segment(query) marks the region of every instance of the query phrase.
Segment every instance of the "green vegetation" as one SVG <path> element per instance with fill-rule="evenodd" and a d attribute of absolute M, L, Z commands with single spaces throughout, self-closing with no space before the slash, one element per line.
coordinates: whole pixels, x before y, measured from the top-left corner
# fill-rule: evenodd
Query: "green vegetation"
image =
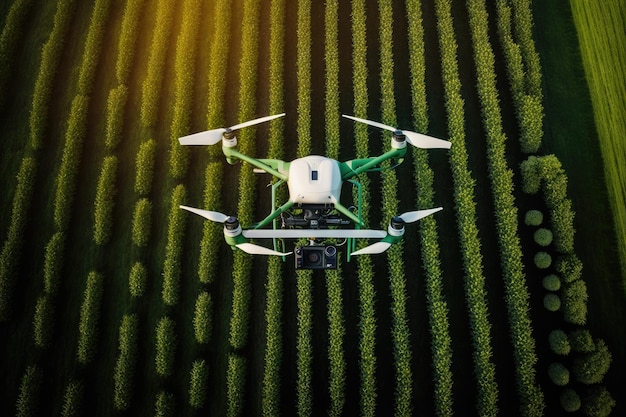
<path fill-rule="evenodd" d="M 118 159 L 114 156 L 107 156 L 104 160 L 96 191 L 94 218 L 94 240 L 98 245 L 102 245 L 108 242 L 111 236 L 111 232 L 113 220 L 112 218 L 116 191 L 116 176 L 118 164 Z"/>
<path fill-rule="evenodd" d="M 77 356 L 78 361 L 82 364 L 86 364 L 92 361 L 95 355 L 97 349 L 101 304 L 104 282 L 102 275 L 92 271 L 87 278 L 87 285 L 85 291 L 80 313 L 79 332 Z"/>

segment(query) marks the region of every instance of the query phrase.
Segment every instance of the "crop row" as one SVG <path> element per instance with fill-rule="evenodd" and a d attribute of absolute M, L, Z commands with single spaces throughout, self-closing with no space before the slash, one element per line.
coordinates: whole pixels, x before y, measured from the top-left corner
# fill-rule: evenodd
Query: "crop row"
<path fill-rule="evenodd" d="M 167 240 L 163 270 L 163 281 L 162 296 L 163 302 L 167 305 L 172 306 L 177 304 L 179 300 L 180 288 L 180 280 L 182 272 L 181 262 L 183 241 L 185 230 L 187 217 L 185 212 L 178 207 L 185 203 L 187 193 L 184 185 L 180 184 L 174 188 L 172 194 L 169 218 Z"/>
<path fill-rule="evenodd" d="M 468 308 L 473 346 L 474 370 L 478 388 L 477 408 L 479 414 L 494 415 L 497 411 L 497 385 L 495 379 L 495 369 L 492 360 L 491 333 L 491 325 L 489 321 L 485 285 L 485 278 L 483 274 L 483 259 L 480 249 L 480 242 L 476 220 L 476 205 L 474 199 L 474 181 L 468 168 L 467 151 L 465 143 L 463 99 L 461 95 L 457 56 L 457 44 L 452 23 L 451 4 L 450 0 L 437 0 L 436 4 L 437 22 L 446 106 L 448 117 L 448 130 L 452 147 L 450 151 L 450 162 L 454 183 L 454 195 L 457 212 L 457 223 L 464 270 L 464 285 Z"/>
<path fill-rule="evenodd" d="M 360 377 L 360 411 L 362 415 L 371 417 L 376 415 L 376 357 L 375 353 L 376 331 L 374 272 L 373 262 L 370 256 L 361 256 L 357 258 L 359 298 L 359 355 Z M 352 70 L 354 101 L 354 114 L 358 117 L 367 118 L 368 97 L 367 80 L 367 37 L 363 35 L 367 32 L 365 0 L 353 0 L 352 5 L 352 13 L 351 20 L 353 50 L 352 55 L 353 66 Z M 369 156 L 368 131 L 364 124 L 355 124 L 355 145 L 357 158 L 365 158 Z M 368 176 L 359 177 L 362 189 L 361 217 L 366 224 L 369 220 L 370 184 Z M 359 243 L 358 249 L 366 246 L 367 242 L 363 241 Z M 353 198 L 359 198 L 355 190 Z"/>
<path fill-rule="evenodd" d="M 267 303 L 265 312 L 266 324 L 266 338 L 264 362 L 262 409 L 263 415 L 268 417 L 280 415 L 281 407 L 280 395 L 281 385 L 280 369 L 282 360 L 282 300 L 283 292 L 282 259 L 272 256 L 268 260 L 266 292 Z M 270 27 L 269 100 L 270 114 L 280 113 L 283 109 L 283 56 L 285 39 L 284 22 L 285 0 L 271 2 L 270 11 Z M 283 123 L 279 121 L 273 121 L 270 125 L 268 158 L 283 158 Z M 278 192 L 277 198 L 281 198 L 285 192 Z"/>
<path fill-rule="evenodd" d="M 453 412 L 453 403 L 452 345 L 447 303 L 444 296 L 442 271 L 440 265 L 440 251 L 435 217 L 428 217 L 421 220 L 419 226 L 421 249 L 421 257 L 425 275 L 426 296 L 429 319 L 434 380 L 434 400 L 435 408 L 437 416 L 451 416 Z M 418 132 L 427 132 L 428 123 L 425 75 L 426 71 L 423 21 L 421 11 L 421 6 L 418 1 L 408 1 L 407 6 L 409 53 L 409 62 L 411 74 L 411 94 L 413 114 L 413 122 Z M 414 179 L 417 191 L 417 207 L 434 207 L 434 174 L 429 165 L 427 151 L 415 148 L 413 152 L 414 170 Z"/>
<path fill-rule="evenodd" d="M 135 205 L 133 220 L 131 240 L 137 247 L 145 247 L 149 241 L 151 233 L 152 215 L 152 204 L 150 200 L 146 198 L 140 198 Z"/>
<path fill-rule="evenodd" d="M 169 0 L 158 0 L 157 13 L 153 36 L 151 45 L 146 78 L 144 80 L 142 86 L 142 101 L 140 115 L 143 126 L 153 126 L 156 122 L 158 107 L 158 101 L 161 94 L 161 88 L 165 70 L 165 58 L 167 51 L 172 24 L 175 6 Z"/>
<path fill-rule="evenodd" d="M 119 330 L 119 353 L 116 362 L 114 373 L 114 407 L 118 410 L 124 410 L 128 408 L 133 394 L 134 382 L 134 377 L 137 359 L 137 351 L 139 339 L 138 328 L 138 318 L 134 315 L 123 315 Z"/>
<path fill-rule="evenodd" d="M 487 142 L 488 166 L 495 211 L 496 227 L 499 238 L 500 257 L 504 280 L 512 343 L 516 365 L 517 386 L 521 401 L 521 410 L 524 415 L 542 415 L 544 407 L 543 394 L 536 382 L 535 367 L 537 360 L 531 322 L 529 315 L 529 296 L 523 272 L 521 247 L 518 234 L 517 215 L 513 194 L 513 172 L 507 167 L 505 142 L 506 138 L 503 132 L 495 72 L 495 60 L 492 48 L 489 42 L 486 6 L 484 0 L 467 1 L 474 48 L 474 57 L 477 74 L 477 85 Z"/>
<path fill-rule="evenodd" d="M 83 400 L 84 392 L 84 386 L 81 381 L 72 379 L 68 383 L 65 388 L 63 400 L 63 404 L 61 410 L 61 417 L 71 417 L 75 416 L 80 415 L 81 408 Z"/>
<path fill-rule="evenodd" d="M 223 234 L 221 225 L 206 220 L 203 225 L 203 235 L 200 247 L 200 256 L 198 268 L 198 274 L 200 282 L 207 284 L 213 282 L 216 273 L 219 256 L 219 252 L 218 248 L 223 244 Z M 223 164 L 219 162 L 210 162 L 206 168 L 204 198 L 203 202 L 205 207 L 210 210 L 219 210 L 221 206 L 220 202 L 221 198 L 220 194 L 223 174 Z"/>
<path fill-rule="evenodd" d="M 212 326 L 213 302 L 211 296 L 208 292 L 204 291 L 199 293 L 196 301 L 194 313 L 193 324 L 196 341 L 205 344 L 209 342 L 211 338 Z"/>
<path fill-rule="evenodd" d="M 107 243 L 110 239 L 112 231 L 113 220 L 112 218 L 115 201 L 116 188 L 115 184 L 116 180 L 116 175 L 118 164 L 118 160 L 115 155 L 105 157 L 103 164 L 96 191 L 94 218 L 94 240 L 99 246 Z"/>
<path fill-rule="evenodd" d="M 18 397 L 16 403 L 16 416 L 21 417 L 26 417 L 34 415 L 41 411 L 40 396 L 41 387 L 43 382 L 43 371 L 35 365 L 29 365 L 26 369 L 22 377 L 19 389 Z"/>
<path fill-rule="evenodd" d="M 173 373 L 175 355 L 177 344 L 175 328 L 176 324 L 174 320 L 167 316 L 163 316 L 159 321 L 156 328 L 155 356 L 156 370 L 160 376 L 169 376 Z"/>
<path fill-rule="evenodd" d="M 116 63 L 116 77 L 118 85 L 125 85 L 128 81 L 129 75 L 133 67 L 133 63 L 136 49 L 136 41 L 138 33 L 141 12 L 144 4 L 144 0 L 135 0 L 133 1 L 127 1 L 124 10 L 118 44 L 118 53 Z"/>
<path fill-rule="evenodd" d="M 0 110 L 4 105 L 4 101 L 7 96 L 6 90 L 9 77 L 13 68 L 12 63 L 19 40 L 22 33 L 24 21 L 33 3 L 33 0 L 14 0 L 6 16 L 6 20 L 0 38 Z"/>
<path fill-rule="evenodd" d="M 100 313 L 104 281 L 103 276 L 95 271 L 91 271 L 87 278 L 87 285 L 85 289 L 83 301 L 80 312 L 77 357 L 79 363 L 86 364 L 92 361 L 96 351 L 98 339 L 98 325 L 100 318 Z"/>
<path fill-rule="evenodd" d="M 102 44 L 105 28 L 107 24 L 111 0 L 96 0 L 90 19 L 90 23 L 85 43 L 85 48 L 82 56 L 82 60 L 78 82 L 78 94 L 90 95 L 92 91 L 94 78 L 100 57 L 100 52 Z"/>
<path fill-rule="evenodd" d="M 194 83 L 195 67 L 197 47 L 197 36 L 200 19 L 200 14 L 202 2 L 198 0 L 188 0 L 183 3 L 183 18 L 181 26 L 181 31 L 177 38 L 175 62 L 175 97 L 171 130 L 170 167 L 170 174 L 175 178 L 180 179 L 187 173 L 189 151 L 187 147 L 179 145 L 178 138 L 188 133 L 191 127 L 190 107 L 192 103 Z"/>
<path fill-rule="evenodd" d="M 190 371 L 189 403 L 193 409 L 200 409 L 205 404 L 208 390 L 208 366 L 205 360 L 197 360 L 192 363 L 192 367 Z"/>

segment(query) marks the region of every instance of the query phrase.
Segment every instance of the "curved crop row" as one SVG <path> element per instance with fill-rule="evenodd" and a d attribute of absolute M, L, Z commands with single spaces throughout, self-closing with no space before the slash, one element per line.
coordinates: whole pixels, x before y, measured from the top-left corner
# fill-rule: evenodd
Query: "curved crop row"
<path fill-rule="evenodd" d="M 116 156 L 108 156 L 104 159 L 102 169 L 96 190 L 94 220 L 94 240 L 98 245 L 102 245 L 108 242 L 110 238 L 113 220 L 112 218 L 114 205 L 115 203 L 114 199 L 116 192 L 116 175 L 118 164 L 118 160 Z"/>
<path fill-rule="evenodd" d="M 95 72 L 99 62 L 100 54 L 104 32 L 108 19 L 111 0 L 96 0 L 90 19 L 90 23 L 86 39 L 85 48 L 82 56 L 82 60 L 78 82 L 78 94 L 90 95 L 92 91 Z"/>
<path fill-rule="evenodd" d="M 517 213 L 513 195 L 513 173 L 507 166 L 505 142 L 506 138 L 503 132 L 495 72 L 495 59 L 492 48 L 489 42 L 487 14 L 484 0 L 468 0 L 468 8 L 474 48 L 474 57 L 478 79 L 477 84 L 487 141 L 488 166 L 495 211 L 496 227 L 499 238 L 500 257 L 505 287 L 511 337 L 516 365 L 517 388 L 522 401 L 521 407 L 523 415 L 542 415 L 545 407 L 542 392 L 536 381 L 535 368 L 537 360 L 530 316 L 529 295 L 523 271 L 522 252 L 518 234 Z"/>
<path fill-rule="evenodd" d="M 36 415 L 41 409 L 41 389 L 43 382 L 43 371 L 35 365 L 29 365 L 26 369 L 21 379 L 16 405 L 16 417 L 27 417 Z"/>
<path fill-rule="evenodd" d="M 126 85 L 133 65 L 136 47 L 136 41 L 138 33 L 140 18 L 142 10 L 144 4 L 144 0 L 132 0 L 126 2 L 122 22 L 118 44 L 118 53 L 116 63 L 116 77 L 119 85 Z"/>
<path fill-rule="evenodd" d="M 182 247 L 186 224 L 187 217 L 184 211 L 178 207 L 184 204 L 186 199 L 186 190 L 184 185 L 180 184 L 173 190 L 171 201 L 165 258 L 163 270 L 163 281 L 162 296 L 163 302 L 167 305 L 172 306 L 178 303 L 179 299 L 180 287 Z"/>
<path fill-rule="evenodd" d="M 2 247 L 0 254 L 0 321 L 8 320 L 12 309 L 13 290 L 15 285 L 17 263 L 20 258 L 24 237 L 24 230 L 28 216 L 28 210 L 33 194 L 34 177 L 37 168 L 35 159 L 31 157 L 26 157 L 22 159 L 19 171 L 17 175 L 17 186 L 14 194 L 11 217 L 6 239 Z"/>
<path fill-rule="evenodd" d="M 185 146 L 179 146 L 178 138 L 188 133 L 191 128 L 191 107 L 193 95 L 197 42 L 197 38 L 202 0 L 186 0 L 183 5 L 183 16 L 180 33 L 177 37 L 175 63 L 175 90 L 174 113 L 171 129 L 170 168 L 170 174 L 175 178 L 179 179 L 185 176 L 188 166 L 188 159 L 189 149 Z"/>
<path fill-rule="evenodd" d="M 16 48 L 20 39 L 25 19 L 32 5 L 33 0 L 14 0 L 6 16 L 6 20 L 0 38 L 0 108 L 4 107 L 4 100 L 7 98 L 6 89 L 9 77 L 12 70 L 12 61 L 15 55 Z"/>
<path fill-rule="evenodd" d="M 81 306 L 80 314 L 77 355 L 78 361 L 82 364 L 86 364 L 92 361 L 97 347 L 98 327 L 103 289 L 103 276 L 97 272 L 91 271 L 87 278 L 87 285 L 84 294 L 83 302 Z"/>
<path fill-rule="evenodd" d="M 43 293 L 37 300 L 33 320 L 33 334 L 35 345 L 41 348 L 46 348 L 49 344 L 53 334 L 54 324 L 54 316 L 55 312 L 54 307 L 54 296 L 46 293 Z"/>
<path fill-rule="evenodd" d="M 165 68 L 165 58 L 167 51 L 172 24 L 173 16 L 175 5 L 171 2 L 167 0 L 159 0 L 157 7 L 157 14 L 150 51 L 147 73 L 142 85 L 142 101 L 140 115 L 143 126 L 152 126 L 156 122 L 158 107 L 158 101 L 161 94 L 161 89 Z"/>
<path fill-rule="evenodd" d="M 154 172 L 154 168 L 156 149 L 157 145 L 154 139 L 149 139 L 140 145 L 140 148 L 136 160 L 136 173 L 134 189 L 140 196 L 146 196 L 151 192 Z"/>
<path fill-rule="evenodd" d="M 116 410 L 125 410 L 129 407 L 133 392 L 134 376 L 137 359 L 138 336 L 138 318 L 133 314 L 123 316 L 119 330 L 119 352 L 116 363 L 113 376 L 114 382 L 114 395 L 113 402 Z"/>
<path fill-rule="evenodd" d="M 434 397 L 435 409 L 438 416 L 451 416 L 453 412 L 452 344 L 448 314 L 448 306 L 444 296 L 443 278 L 440 263 L 440 249 L 438 241 L 439 237 L 435 218 L 431 216 L 420 220 L 419 229 L 422 262 L 424 267 L 431 340 L 432 364 L 434 376 Z M 418 132 L 427 132 L 428 126 L 425 75 L 426 70 L 423 21 L 419 1 L 408 1 L 407 8 L 409 43 L 409 59 L 411 74 L 411 93 L 414 125 Z M 413 148 L 414 179 L 417 190 L 417 207 L 427 208 L 435 206 L 433 181 L 435 176 L 429 165 L 427 151 Z"/>
<path fill-rule="evenodd" d="M 468 168 L 468 157 L 465 142 L 464 120 L 465 116 L 459 76 L 457 56 L 457 44 L 453 26 L 450 0 L 436 0 L 437 25 L 439 34 L 439 46 L 442 65 L 446 109 L 448 116 L 448 132 L 453 145 L 449 152 L 454 184 L 454 195 L 457 213 L 457 224 L 464 268 L 464 286 L 467 302 L 472 336 L 474 367 L 478 389 L 477 405 L 479 414 L 492 415 L 497 411 L 497 386 L 495 378 L 495 369 L 492 359 L 491 334 L 491 325 L 489 321 L 485 285 L 485 278 L 483 274 L 483 259 L 480 249 L 480 242 L 476 220 L 476 205 L 474 199 L 474 181 Z"/>
<path fill-rule="evenodd" d="M 126 85 L 121 84 L 110 90 L 107 102 L 105 145 L 109 150 L 113 150 L 118 145 L 121 140 L 124 118 L 124 113 L 126 104 L 128 97 L 128 89 Z"/>

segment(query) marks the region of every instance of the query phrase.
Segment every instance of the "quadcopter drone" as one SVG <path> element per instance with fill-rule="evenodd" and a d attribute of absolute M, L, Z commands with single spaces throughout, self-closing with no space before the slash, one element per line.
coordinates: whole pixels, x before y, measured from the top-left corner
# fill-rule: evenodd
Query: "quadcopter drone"
<path fill-rule="evenodd" d="M 229 164 L 235 164 L 239 159 L 253 166 L 255 173 L 267 173 L 279 179 L 272 186 L 272 210 L 266 218 L 246 229 L 242 228 L 237 218 L 220 213 L 186 206 L 179 206 L 211 221 L 224 224 L 224 238 L 233 249 L 239 249 L 249 254 L 282 256 L 284 261 L 288 255 L 295 253 L 295 269 L 333 269 L 337 267 L 337 246 L 345 245 L 347 262 L 351 256 L 382 253 L 403 238 L 406 223 L 412 223 L 441 210 L 443 207 L 408 212 L 391 218 L 387 231 L 367 229 L 361 216 L 362 187 L 354 178 L 363 173 L 393 169 L 402 162 L 407 150 L 407 142 L 413 146 L 426 149 L 439 148 L 448 149 L 452 146 L 450 142 L 414 132 L 399 129 L 376 122 L 351 116 L 343 117 L 393 132 L 389 150 L 380 156 L 342 162 L 322 156 L 310 155 L 287 162 L 275 159 L 256 159 L 239 152 L 235 132 L 240 129 L 282 117 L 284 113 L 256 119 L 227 128 L 220 128 L 197 133 L 179 138 L 180 145 L 214 145 L 222 141 L 222 150 Z M 343 182 L 350 182 L 357 191 L 357 205 L 346 207 L 340 201 Z M 276 200 L 276 189 L 286 183 L 289 191 L 289 200 L 280 205 Z M 291 252 L 285 252 L 285 240 L 300 240 L 307 239 L 309 243 L 297 247 Z M 273 239 L 273 249 L 251 243 L 251 239 Z M 357 239 L 377 239 L 378 241 L 356 251 Z M 391 161 L 389 165 L 381 165 L 386 161 Z"/>

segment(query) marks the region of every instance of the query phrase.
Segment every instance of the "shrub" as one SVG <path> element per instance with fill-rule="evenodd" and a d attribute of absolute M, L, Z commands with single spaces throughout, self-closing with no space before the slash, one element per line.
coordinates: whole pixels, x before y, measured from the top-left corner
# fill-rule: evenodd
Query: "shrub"
<path fill-rule="evenodd" d="M 61 417 L 70 417 L 77 416 L 81 415 L 81 411 L 84 391 L 84 387 L 81 381 L 70 380 L 65 390 L 63 404 L 61 412 Z"/>
<path fill-rule="evenodd" d="M 175 322 L 169 317 L 166 316 L 161 318 L 156 328 L 156 370 L 159 375 L 164 376 L 168 376 L 172 374 L 173 370 L 176 346 Z"/>
<path fill-rule="evenodd" d="M 549 343 L 551 350 L 557 354 L 562 355 L 568 355 L 571 349 L 570 342 L 568 336 L 563 330 L 557 329 L 550 332 L 549 337 Z"/>
<path fill-rule="evenodd" d="M 181 271 L 182 242 L 184 235 L 187 215 L 185 211 L 178 207 L 183 204 L 186 198 L 186 189 L 181 183 L 173 190 L 169 218 L 168 231 L 163 274 L 163 281 L 162 298 L 165 304 L 170 306 L 174 305 L 178 302 Z"/>
<path fill-rule="evenodd" d="M 575 214 L 572 208 L 572 202 L 568 199 L 564 199 L 557 203 L 555 207 L 551 211 L 550 217 L 554 239 L 555 248 L 558 252 L 567 254 L 573 252 L 575 231 L 574 226 L 574 218 Z"/>
<path fill-rule="evenodd" d="M 544 199 L 548 207 L 552 209 L 567 197 L 567 175 L 563 172 L 561 172 L 553 178 L 548 181 L 545 181 L 543 189 L 544 195 Z"/>
<path fill-rule="evenodd" d="M 559 290 L 561 286 L 561 282 L 558 276 L 554 274 L 550 274 L 543 278 L 543 279 L 542 283 L 544 288 L 549 291 L 557 291 Z"/>
<path fill-rule="evenodd" d="M 530 156 L 520 164 L 520 170 L 522 178 L 522 189 L 524 193 L 531 194 L 535 194 L 540 191 L 541 186 L 541 182 L 542 178 L 539 171 L 540 167 L 540 163 L 538 158 L 534 156 Z"/>
<path fill-rule="evenodd" d="M 574 412 L 579 410 L 581 406 L 581 400 L 579 396 L 575 390 L 570 388 L 565 388 L 562 392 L 560 396 L 560 403 L 563 409 L 567 412 Z"/>
<path fill-rule="evenodd" d="M 586 353 L 592 352 L 595 348 L 595 344 L 592 337 L 590 332 L 586 329 L 577 329 L 570 332 L 569 336 L 570 344 L 573 350 L 577 352 Z"/>
<path fill-rule="evenodd" d="M 564 305 L 563 311 L 565 321 L 574 324 L 583 325 L 586 323 L 587 309 L 587 303 L 588 297 L 586 285 L 583 280 L 578 280 L 571 283 L 565 285 L 565 286 L 562 290 L 562 297 Z"/>
<path fill-rule="evenodd" d="M 133 218 L 132 235 L 131 239 L 134 244 L 139 247 L 145 247 L 150 239 L 152 222 L 152 203 L 146 198 L 140 198 L 135 205 Z"/>
<path fill-rule="evenodd" d="M 106 128 L 105 145 L 109 150 L 113 150 L 120 142 L 122 135 L 125 108 L 128 97 L 128 88 L 124 85 L 120 85 L 110 90 L 107 102 L 106 123 Z"/>
<path fill-rule="evenodd" d="M 546 252 L 542 252 L 535 253 L 534 259 L 534 263 L 537 268 L 541 269 L 545 269 L 549 268 L 552 263 L 552 259 L 551 255 Z"/>
<path fill-rule="evenodd" d="M 144 265 L 140 262 L 136 262 L 131 269 L 129 277 L 129 287 L 130 293 L 132 297 L 139 297 L 144 294 L 147 280 L 147 270 Z"/>
<path fill-rule="evenodd" d="M 560 275 L 565 283 L 570 283 L 577 280 L 581 278 L 583 265 L 579 258 L 577 257 L 575 253 L 569 253 L 571 254 L 563 255 L 558 257 L 555 263 L 555 269 Z"/>
<path fill-rule="evenodd" d="M 156 150 L 156 143 L 153 139 L 149 139 L 141 144 L 136 160 L 136 168 L 135 191 L 144 197 L 150 193 L 152 186 L 154 166 Z"/>
<path fill-rule="evenodd" d="M 198 343 L 208 343 L 210 339 L 212 330 L 212 317 L 213 303 L 210 294 L 204 291 L 198 295 L 198 297 L 195 306 L 195 311 L 193 321 L 195 336 Z"/>
<path fill-rule="evenodd" d="M 129 407 L 133 392 L 133 383 L 136 361 L 138 338 L 138 322 L 137 318 L 134 314 L 123 316 L 119 330 L 119 355 L 115 366 L 114 375 L 114 406 L 116 410 L 125 410 Z"/>
<path fill-rule="evenodd" d="M 89 95 L 92 90 L 95 73 L 99 60 L 103 37 L 109 14 L 111 0 L 96 0 L 90 19 L 90 23 L 85 43 L 85 48 L 83 52 L 78 83 L 78 89 L 80 94 Z"/>
<path fill-rule="evenodd" d="M 595 342 L 595 347 L 594 351 L 580 355 L 574 358 L 572 370 L 576 380 L 584 384 L 596 384 L 601 383 L 610 366 L 612 360 L 612 356 L 603 339 L 597 339 Z"/>
<path fill-rule="evenodd" d="M 557 362 L 554 362 L 549 365 L 548 374 L 552 382 L 556 385 L 560 386 L 564 386 L 568 384 L 570 377 L 570 373 L 568 369 L 562 364 Z"/>
<path fill-rule="evenodd" d="M 48 243 L 45 248 L 44 263 L 44 289 L 47 294 L 55 295 L 60 284 L 60 278 L 64 255 L 64 250 L 65 232 L 56 232 Z"/>
<path fill-rule="evenodd" d="M 604 386 L 593 386 L 595 387 L 590 387 L 583 400 L 582 405 L 582 410 L 585 415 L 591 417 L 606 417 L 610 415 L 616 403 L 612 396 Z"/>
<path fill-rule="evenodd" d="M 33 323 L 33 329 L 35 345 L 41 348 L 46 348 L 49 344 L 53 334 L 54 320 L 54 310 L 53 297 L 48 294 L 43 294 L 38 299 L 35 308 Z"/>
<path fill-rule="evenodd" d="M 530 210 L 526 212 L 525 219 L 525 224 L 529 226 L 538 226 L 542 224 L 543 222 L 543 217 L 544 217 L 542 212 L 538 210 Z"/>
<path fill-rule="evenodd" d="M 22 377 L 19 389 L 18 397 L 16 403 L 16 415 L 19 417 L 28 417 L 38 415 L 39 404 L 41 403 L 40 391 L 43 380 L 43 372 L 35 365 L 29 365 L 25 371 Z"/>
<path fill-rule="evenodd" d="M 175 399 L 173 394 L 166 392 L 162 390 L 157 395 L 155 403 L 155 417 L 167 417 L 174 416 L 176 410 L 175 403 Z"/>
<path fill-rule="evenodd" d="M 245 380 L 246 368 L 246 359 L 235 354 L 231 353 L 228 358 L 227 381 L 227 416 L 234 416 L 241 415 L 244 403 Z"/>
<path fill-rule="evenodd" d="M 544 296 L 543 304 L 546 309 L 553 312 L 558 311 L 561 307 L 561 301 L 558 295 L 551 293 L 549 293 Z"/>
<path fill-rule="evenodd" d="M 116 62 L 116 76 L 119 84 L 125 84 L 131 71 L 136 47 L 136 41 L 140 18 L 144 0 L 138 0 L 136 1 L 128 1 L 125 6 L 118 45 L 118 54 Z"/>
<path fill-rule="evenodd" d="M 78 344 L 77 359 L 82 364 L 86 364 L 92 360 L 96 350 L 97 345 L 98 325 L 100 317 L 100 311 L 103 289 L 103 279 L 102 275 L 93 271 L 88 274 L 86 290 L 85 288 L 84 297 L 80 312 Z"/>
<path fill-rule="evenodd" d="M 201 408 L 205 404 L 208 390 L 208 368 L 205 360 L 197 360 L 193 362 L 190 374 L 189 401 L 192 408 L 197 409 Z"/>
<path fill-rule="evenodd" d="M 519 100 L 518 109 L 518 118 L 520 125 L 520 141 L 522 152 L 528 154 L 536 153 L 541 144 L 543 133 L 543 106 L 541 101 L 541 97 L 523 94 Z"/>
<path fill-rule="evenodd" d="M 537 244 L 541 246 L 545 247 L 549 246 L 552 242 L 553 238 L 553 234 L 552 233 L 549 229 L 544 228 L 540 228 L 534 232 L 534 239 Z"/>

